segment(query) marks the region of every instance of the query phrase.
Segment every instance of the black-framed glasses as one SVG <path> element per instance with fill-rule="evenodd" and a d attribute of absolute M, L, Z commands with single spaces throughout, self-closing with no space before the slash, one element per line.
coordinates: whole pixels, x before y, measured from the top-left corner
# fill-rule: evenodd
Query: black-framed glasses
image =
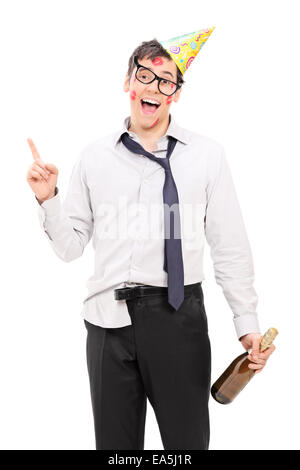
<path fill-rule="evenodd" d="M 170 96 L 174 94 L 181 86 L 177 83 L 158 76 L 151 70 L 138 63 L 137 56 L 134 56 L 134 62 L 137 67 L 136 71 L 135 76 L 137 80 L 144 84 L 151 84 L 154 80 L 158 80 L 158 87 L 160 92 L 165 95 Z"/>

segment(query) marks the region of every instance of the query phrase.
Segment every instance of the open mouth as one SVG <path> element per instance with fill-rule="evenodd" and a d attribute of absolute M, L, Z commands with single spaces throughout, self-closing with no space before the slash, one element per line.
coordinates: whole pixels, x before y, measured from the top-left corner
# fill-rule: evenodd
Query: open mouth
<path fill-rule="evenodd" d="M 161 105 L 156 104 L 152 104 L 147 102 L 143 102 L 143 100 L 141 100 L 141 105 L 142 111 L 144 114 L 151 115 L 155 113 L 159 107 Z"/>

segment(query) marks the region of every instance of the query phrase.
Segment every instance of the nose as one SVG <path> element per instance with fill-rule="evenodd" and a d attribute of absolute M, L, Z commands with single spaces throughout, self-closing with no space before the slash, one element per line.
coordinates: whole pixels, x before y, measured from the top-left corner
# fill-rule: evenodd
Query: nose
<path fill-rule="evenodd" d="M 153 92 L 157 92 L 160 93 L 158 86 L 158 80 L 154 80 L 154 81 L 147 85 L 147 89 Z"/>

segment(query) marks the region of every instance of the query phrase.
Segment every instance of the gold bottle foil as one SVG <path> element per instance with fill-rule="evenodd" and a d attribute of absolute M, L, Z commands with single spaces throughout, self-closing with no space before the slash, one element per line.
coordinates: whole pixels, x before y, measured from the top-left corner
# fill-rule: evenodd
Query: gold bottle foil
<path fill-rule="evenodd" d="M 277 329 L 275 328 L 269 328 L 262 338 L 260 344 L 260 352 L 262 352 L 266 349 L 271 346 L 271 345 L 278 333 Z M 250 355 L 252 351 L 252 348 L 247 351 Z"/>
<path fill-rule="evenodd" d="M 277 329 L 275 328 L 269 328 L 261 340 L 260 345 L 260 350 L 261 352 L 270 347 L 278 333 Z"/>

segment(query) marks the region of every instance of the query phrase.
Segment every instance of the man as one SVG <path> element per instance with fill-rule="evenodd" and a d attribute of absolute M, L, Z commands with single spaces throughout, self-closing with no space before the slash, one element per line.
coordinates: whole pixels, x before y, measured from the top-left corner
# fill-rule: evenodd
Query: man
<path fill-rule="evenodd" d="M 57 183 L 58 171 L 55 165 L 42 161 L 32 140 L 28 139 L 34 160 L 26 177 L 37 199 L 41 224 L 55 253 L 64 261 L 69 262 L 81 256 L 92 235 L 95 249 L 95 273 L 87 282 L 88 292 L 82 313 L 87 331 L 87 361 L 95 428 L 96 449 L 143 449 L 147 397 L 155 411 L 164 449 L 208 449 L 210 435 L 208 406 L 211 375 L 211 351 L 202 287 L 204 238 L 209 242 L 216 277 L 234 314 L 234 324 L 238 338 L 246 349 L 252 349 L 250 366 L 260 372 L 275 347 L 259 354 L 260 331 L 256 312 L 257 296 L 253 286 L 254 275 L 251 252 L 226 157 L 222 146 L 211 139 L 180 127 L 169 112 L 171 104 L 179 100 L 184 82 L 182 74 L 201 47 L 197 43 L 201 37 L 206 40 L 211 30 L 194 32 L 188 44 L 197 51 L 190 57 L 174 44 L 167 49 L 155 39 L 141 44 L 130 57 L 123 89 L 130 97 L 130 114 L 117 132 L 99 139 L 84 148 L 74 167 L 65 201 L 61 204 Z M 187 35 L 180 38 L 179 46 L 187 45 Z M 185 59 L 173 58 L 180 51 Z"/>

